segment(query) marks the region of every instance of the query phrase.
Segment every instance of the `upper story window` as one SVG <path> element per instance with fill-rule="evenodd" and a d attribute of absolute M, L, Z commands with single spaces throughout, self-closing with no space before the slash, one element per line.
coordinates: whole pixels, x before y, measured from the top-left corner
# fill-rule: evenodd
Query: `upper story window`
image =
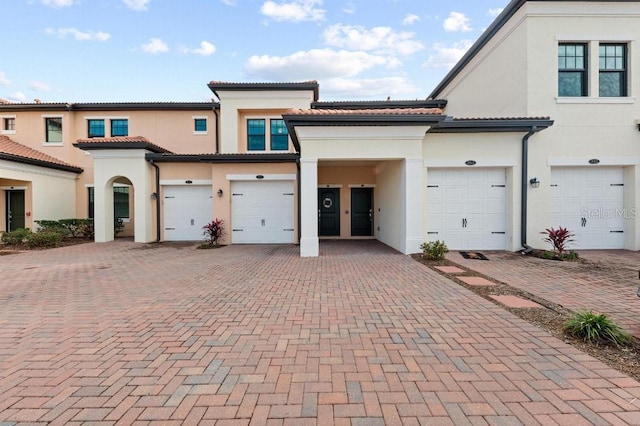
<path fill-rule="evenodd" d="M 627 97 L 627 48 L 626 44 L 616 43 L 608 43 L 599 45 L 599 97 Z"/>
<path fill-rule="evenodd" d="M 558 47 L 558 96 L 565 97 L 579 97 L 588 95 L 588 71 L 587 44 L 581 43 L 561 43 Z"/>
<path fill-rule="evenodd" d="M 247 122 L 248 148 L 249 151 L 260 150 L 264 151 L 266 146 L 265 141 L 265 119 L 248 119 Z"/>
<path fill-rule="evenodd" d="M 111 137 L 124 137 L 128 136 L 128 119 L 111 119 Z"/>
<path fill-rule="evenodd" d="M 1 130 L 2 130 L 1 134 L 15 134 L 15 117 L 3 117 L 2 120 L 2 126 Z"/>
<path fill-rule="evenodd" d="M 194 134 L 206 134 L 207 132 L 207 118 L 205 117 L 194 117 Z"/>
<path fill-rule="evenodd" d="M 105 121 L 102 119 L 87 119 L 88 127 L 88 138 L 98 138 L 105 137 Z"/>
<path fill-rule="evenodd" d="M 62 117 L 45 117 L 46 142 L 47 143 L 62 143 Z"/>
<path fill-rule="evenodd" d="M 270 122 L 271 131 L 270 138 L 270 144 L 271 150 L 288 150 L 288 131 L 283 119 L 271 119 Z"/>

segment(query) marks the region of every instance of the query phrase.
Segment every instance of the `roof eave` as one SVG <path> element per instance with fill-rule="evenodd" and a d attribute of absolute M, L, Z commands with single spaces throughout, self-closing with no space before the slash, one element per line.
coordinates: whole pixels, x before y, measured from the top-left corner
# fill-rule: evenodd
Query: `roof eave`
<path fill-rule="evenodd" d="M 37 166 L 68 172 L 79 174 L 84 171 L 82 168 L 74 166 L 68 165 L 58 164 L 36 159 L 33 159 L 5 153 L 0 153 L 0 159 L 8 161 L 31 165 Z"/>
<path fill-rule="evenodd" d="M 145 157 L 147 160 L 151 160 L 155 162 L 176 162 L 199 163 L 285 163 L 296 162 L 300 156 L 296 153 L 268 154 L 188 154 L 184 155 L 178 154 L 148 153 Z"/>
<path fill-rule="evenodd" d="M 429 133 L 473 133 L 504 132 L 528 132 L 533 129 L 540 131 L 552 126 L 555 121 L 545 118 L 533 119 L 474 119 L 466 120 L 462 119 L 445 121 L 429 130 Z"/>
<path fill-rule="evenodd" d="M 144 149 L 156 153 L 170 153 L 170 151 L 149 143 L 141 142 L 105 142 L 97 143 L 77 142 L 72 145 L 84 151 L 117 149 Z"/>

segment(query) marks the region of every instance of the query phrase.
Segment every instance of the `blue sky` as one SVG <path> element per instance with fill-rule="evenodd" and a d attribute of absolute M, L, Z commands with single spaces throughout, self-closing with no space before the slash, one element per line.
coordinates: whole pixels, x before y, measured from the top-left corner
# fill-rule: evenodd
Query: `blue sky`
<path fill-rule="evenodd" d="M 193 0 L 11 0 L 3 2 L 3 24 L 0 28 L 0 39 L 4 40 L 0 62 L 0 98 L 15 102 L 111 102 L 146 101 L 208 101 L 213 95 L 205 85 L 212 80 L 234 82 L 286 82 L 316 80 L 320 83 L 320 100 L 350 100 L 423 99 L 506 5 L 508 0 Z"/>

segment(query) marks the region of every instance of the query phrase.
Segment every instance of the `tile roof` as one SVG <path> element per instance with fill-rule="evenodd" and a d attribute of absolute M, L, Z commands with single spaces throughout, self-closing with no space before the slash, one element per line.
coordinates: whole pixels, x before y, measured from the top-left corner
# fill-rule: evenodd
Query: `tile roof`
<path fill-rule="evenodd" d="M 442 115 L 444 110 L 437 108 L 387 108 L 385 109 L 290 109 L 284 114 L 289 115 L 302 115 L 325 116 L 359 115 L 374 115 L 378 116 L 389 115 Z"/>
<path fill-rule="evenodd" d="M 0 136 L 0 159 L 41 166 L 66 171 L 71 171 L 77 173 L 81 173 L 83 169 L 60 160 L 56 158 L 16 142 L 6 136 Z"/>
<path fill-rule="evenodd" d="M 104 149 L 146 149 L 153 152 L 160 153 L 170 153 L 170 151 L 151 142 L 146 137 L 140 136 L 129 136 L 125 137 L 114 137 L 92 138 L 82 138 L 77 140 L 73 145 L 83 150 Z"/>

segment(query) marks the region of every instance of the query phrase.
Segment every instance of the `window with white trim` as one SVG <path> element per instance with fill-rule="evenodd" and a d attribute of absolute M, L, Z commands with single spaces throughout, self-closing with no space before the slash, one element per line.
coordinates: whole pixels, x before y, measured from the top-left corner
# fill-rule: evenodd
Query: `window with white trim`
<path fill-rule="evenodd" d="M 204 135 L 208 133 L 208 128 L 207 117 L 193 117 L 194 122 L 193 133 L 194 134 L 199 135 L 197 134 Z"/>
<path fill-rule="evenodd" d="M 283 119 L 279 118 L 247 118 L 247 151 L 281 152 L 289 150 L 289 136 L 287 127 Z"/>
<path fill-rule="evenodd" d="M 62 135 L 62 117 L 45 117 L 45 142 L 48 144 L 62 144 L 63 140 Z"/>

